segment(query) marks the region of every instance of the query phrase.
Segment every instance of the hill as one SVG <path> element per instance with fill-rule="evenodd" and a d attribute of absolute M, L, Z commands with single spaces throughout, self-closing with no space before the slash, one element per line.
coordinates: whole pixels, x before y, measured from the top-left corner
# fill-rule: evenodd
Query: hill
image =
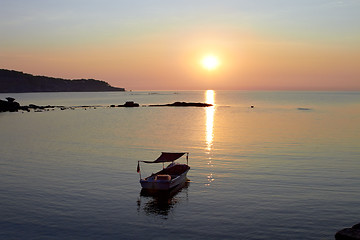
<path fill-rule="evenodd" d="M 91 79 L 78 79 L 72 80 L 42 76 L 36 76 L 29 74 L 17 71 L 12 70 L 0 69 L 0 93 L 11 93 L 34 92 L 90 92 L 113 91 L 125 91 L 125 88 L 119 88 L 111 86 L 107 82 L 99 80 Z"/>

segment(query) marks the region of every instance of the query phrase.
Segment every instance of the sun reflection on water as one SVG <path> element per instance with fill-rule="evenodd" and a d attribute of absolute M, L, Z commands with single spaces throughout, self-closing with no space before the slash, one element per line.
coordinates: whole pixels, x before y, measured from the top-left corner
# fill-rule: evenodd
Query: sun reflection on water
<path fill-rule="evenodd" d="M 206 96 L 206 103 L 211 104 L 213 104 L 213 106 L 209 107 L 206 108 L 206 138 L 207 150 L 210 151 L 212 147 L 214 135 L 213 132 L 214 125 L 215 105 L 215 94 L 214 90 L 208 90 L 205 92 Z"/>
<path fill-rule="evenodd" d="M 206 114 L 206 148 L 208 156 L 208 160 L 207 164 L 211 169 L 213 166 L 211 152 L 213 146 L 214 136 L 214 125 L 215 105 L 215 91 L 213 90 L 207 90 L 205 93 L 205 98 L 206 103 L 212 104 L 213 106 L 205 108 Z M 214 178 L 213 173 L 209 173 L 207 177 L 207 183 L 204 185 L 209 186 L 214 180 Z"/>

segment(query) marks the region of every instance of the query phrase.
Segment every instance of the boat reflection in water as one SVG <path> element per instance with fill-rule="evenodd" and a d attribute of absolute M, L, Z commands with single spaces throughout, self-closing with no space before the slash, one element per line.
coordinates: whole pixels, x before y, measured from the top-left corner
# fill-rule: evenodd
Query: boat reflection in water
<path fill-rule="evenodd" d="M 157 190 L 141 189 L 140 196 L 137 202 L 138 206 L 138 211 L 142 210 L 148 215 L 158 215 L 163 217 L 166 219 L 171 210 L 185 198 L 187 200 L 188 196 L 187 189 L 190 184 L 189 179 L 181 184 L 170 190 L 161 191 Z M 177 196 L 180 192 L 184 192 L 185 197 L 181 197 Z"/>

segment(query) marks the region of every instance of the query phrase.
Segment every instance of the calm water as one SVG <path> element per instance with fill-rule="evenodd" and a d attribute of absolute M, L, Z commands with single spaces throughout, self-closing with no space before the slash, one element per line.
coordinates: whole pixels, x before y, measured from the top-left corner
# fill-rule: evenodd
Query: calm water
<path fill-rule="evenodd" d="M 336 231 L 360 222 L 360 173 L 360 92 L 282 92 L 190 91 L 186 92 L 145 92 L 0 94 L 1 100 L 10 95 L 23 105 L 29 104 L 70 106 L 123 104 L 127 99 L 143 104 L 166 103 L 177 101 L 214 102 L 216 107 L 206 108 L 112 108 L 102 107 L 72 110 L 22 113 L 0 113 L 0 239 L 236 239 L 333 239 Z M 191 169 L 188 174 L 189 182 L 181 189 L 166 196 L 144 196 L 141 192 L 136 166 L 138 160 L 154 160 L 163 151 L 189 151 Z M 146 166 L 142 164 L 142 176 L 155 171 L 162 166 Z"/>

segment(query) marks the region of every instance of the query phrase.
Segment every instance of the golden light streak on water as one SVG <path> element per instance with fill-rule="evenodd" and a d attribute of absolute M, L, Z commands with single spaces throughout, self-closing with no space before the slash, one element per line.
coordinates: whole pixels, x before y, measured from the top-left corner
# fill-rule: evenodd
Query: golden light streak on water
<path fill-rule="evenodd" d="M 214 136 L 213 132 L 214 124 L 215 107 L 215 91 L 213 90 L 208 90 L 205 92 L 206 102 L 206 103 L 213 104 L 214 106 L 209 107 L 205 108 L 206 114 L 206 138 L 207 150 L 210 151 L 212 147 Z"/>
<path fill-rule="evenodd" d="M 206 114 L 206 148 L 208 156 L 208 160 L 207 165 L 212 169 L 213 167 L 212 159 L 210 154 L 212 149 L 214 138 L 214 125 L 215 105 L 215 91 L 213 90 L 207 90 L 205 93 L 205 99 L 206 103 L 210 104 L 214 105 L 213 106 L 205 108 Z M 212 170 L 209 170 L 212 171 L 208 174 L 207 178 L 207 182 L 204 186 L 210 186 L 213 181 L 215 180 L 214 177 Z"/>

